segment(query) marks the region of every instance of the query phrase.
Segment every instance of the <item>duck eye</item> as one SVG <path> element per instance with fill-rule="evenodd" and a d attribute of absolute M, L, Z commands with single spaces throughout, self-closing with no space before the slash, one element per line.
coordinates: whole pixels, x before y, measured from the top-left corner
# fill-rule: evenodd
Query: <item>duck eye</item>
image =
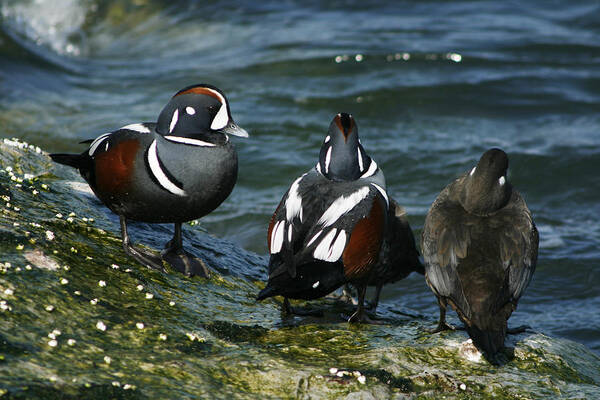
<path fill-rule="evenodd" d="M 212 106 L 208 106 L 207 109 L 212 118 L 214 118 L 218 112 L 220 108 L 220 106 L 216 105 L 210 105 Z"/>

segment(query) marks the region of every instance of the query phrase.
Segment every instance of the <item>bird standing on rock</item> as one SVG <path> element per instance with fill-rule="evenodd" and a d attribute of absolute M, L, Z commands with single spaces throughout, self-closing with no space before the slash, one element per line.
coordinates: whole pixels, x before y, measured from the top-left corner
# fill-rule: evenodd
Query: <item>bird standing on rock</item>
<path fill-rule="evenodd" d="M 208 276 L 208 270 L 204 262 L 183 250 L 181 223 L 205 216 L 218 207 L 230 194 L 237 179 L 238 164 L 236 151 L 229 139 L 229 134 L 248 138 L 247 132 L 235 124 L 231 116 L 228 102 L 222 91 L 211 85 L 201 84 L 187 87 L 176 93 L 160 113 L 157 123 L 138 123 L 125 126 L 113 132 L 103 134 L 93 140 L 84 143 L 90 143 L 89 149 L 80 154 L 50 154 L 51 158 L 56 162 L 77 168 L 97 196 L 106 206 L 120 217 L 121 233 L 125 252 L 144 265 L 156 269 L 163 270 L 162 259 L 187 276 L 196 275 Z M 151 252 L 132 245 L 127 230 L 127 219 L 151 223 L 174 223 L 174 236 L 167 244 L 160 257 Z"/>
<path fill-rule="evenodd" d="M 284 309 L 292 311 L 287 298 L 311 300 L 324 296 L 349 281 L 359 289 L 359 303 L 356 312 L 349 318 L 349 322 L 371 322 L 364 310 L 364 299 L 366 288 L 379 255 L 387 220 L 388 200 L 384 176 L 374 160 L 369 157 L 360 143 L 357 126 L 353 117 L 345 112 L 335 116 L 321 148 L 319 160 L 315 167 L 294 181 L 277 208 L 270 221 L 267 238 L 270 255 L 268 284 L 258 295 L 258 300 L 278 295 L 284 296 Z"/>
<path fill-rule="evenodd" d="M 378 305 L 381 291 L 384 285 L 396 282 L 405 278 L 413 272 L 424 274 L 424 267 L 419 258 L 419 253 L 416 247 L 413 233 L 407 218 L 406 210 L 393 199 L 389 198 L 389 203 L 387 228 L 384 234 L 384 238 L 378 261 L 369 280 L 369 286 L 376 286 L 376 291 L 370 306 L 370 311 L 374 313 Z"/>
<path fill-rule="evenodd" d="M 446 305 L 450 304 L 458 314 L 474 344 L 492 358 L 503 347 L 507 329 L 507 320 L 515 309 L 519 299 L 532 278 L 537 260 L 539 236 L 530 212 L 524 200 L 507 180 L 508 158 L 503 150 L 491 149 L 484 153 L 475 167 L 447 186 L 439 195 L 428 212 L 422 234 L 422 249 L 425 261 L 426 281 L 437 297 L 440 309 L 440 319 L 436 331 L 451 329 L 445 322 Z"/>

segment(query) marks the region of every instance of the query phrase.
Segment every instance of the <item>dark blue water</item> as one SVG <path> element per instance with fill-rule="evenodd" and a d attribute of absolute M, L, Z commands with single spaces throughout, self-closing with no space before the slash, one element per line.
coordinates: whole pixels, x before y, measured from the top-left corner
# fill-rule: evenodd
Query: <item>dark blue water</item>
<path fill-rule="evenodd" d="M 529 324 L 537 331 L 578 341 L 600 354 L 600 4 L 596 0 L 508 2 L 482 1 L 364 1 L 305 2 L 283 1 L 244 2 L 148 1 L 4 0 L 0 4 L 0 136 L 21 138 L 50 151 L 81 151 L 77 142 L 135 121 L 153 121 L 162 107 L 177 90 L 192 83 L 209 82 L 223 89 L 229 98 L 235 120 L 252 134 L 250 139 L 238 142 L 240 177 L 233 194 L 216 212 L 202 219 L 197 229 L 228 240 L 260 254 L 266 254 L 266 224 L 291 181 L 314 164 L 331 118 L 339 111 L 354 113 L 364 145 L 385 172 L 390 194 L 407 209 L 417 236 L 431 202 L 443 187 L 462 172 L 472 167 L 483 151 L 492 146 L 502 147 L 510 156 L 510 180 L 526 198 L 541 235 L 538 270 L 512 318 L 511 325 Z M 413 276 L 384 290 L 382 311 L 404 306 L 428 316 L 437 313 L 436 301 L 420 276 Z"/>

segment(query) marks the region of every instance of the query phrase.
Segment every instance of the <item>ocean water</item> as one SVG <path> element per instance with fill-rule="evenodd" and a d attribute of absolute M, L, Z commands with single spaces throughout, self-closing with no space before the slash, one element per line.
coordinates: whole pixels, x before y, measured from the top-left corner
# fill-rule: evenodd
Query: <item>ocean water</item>
<path fill-rule="evenodd" d="M 315 164 L 323 137 L 334 114 L 344 111 L 355 115 L 364 147 L 386 173 L 389 194 L 407 209 L 417 238 L 430 205 L 444 185 L 474 165 L 481 154 L 490 147 L 502 147 L 510 157 L 510 181 L 522 193 L 534 215 L 541 237 L 537 271 L 509 325 L 529 324 L 535 331 L 576 341 L 600 354 L 600 16 L 600 4 L 596 0 L 508 2 L 484 1 L 289 1 L 29 0 L 1 0 L 0 5 L 0 137 L 17 137 L 51 152 L 83 150 L 78 142 L 133 122 L 154 121 L 162 107 L 178 89 L 194 83 L 209 82 L 226 91 L 235 121 L 250 132 L 250 139 L 236 141 L 240 162 L 239 182 L 229 199 L 192 229 L 225 239 L 260 255 L 266 255 L 266 229 L 270 216 L 293 179 Z M 401 307 L 434 318 L 438 313 L 435 298 L 419 275 L 384 288 L 381 313 Z"/>

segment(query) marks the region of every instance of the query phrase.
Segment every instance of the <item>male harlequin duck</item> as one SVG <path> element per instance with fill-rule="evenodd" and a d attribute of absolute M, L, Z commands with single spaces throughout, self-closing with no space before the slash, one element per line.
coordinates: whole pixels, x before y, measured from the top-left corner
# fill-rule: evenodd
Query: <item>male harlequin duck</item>
<path fill-rule="evenodd" d="M 386 226 L 388 203 L 384 174 L 366 153 L 359 141 L 357 125 L 350 114 L 341 113 L 334 118 L 321 148 L 319 160 L 315 167 L 294 181 L 273 215 L 268 228 L 268 246 L 270 253 L 268 286 L 259 293 L 258 300 L 277 295 L 285 296 L 284 309 L 291 310 L 287 298 L 311 300 L 324 296 L 349 281 L 359 289 L 359 304 L 356 312 L 349 318 L 349 322 L 370 322 L 363 305 L 366 288 L 380 251 Z"/>
<path fill-rule="evenodd" d="M 51 158 L 55 161 L 78 169 L 99 199 L 120 217 L 122 239 L 125 252 L 147 267 L 163 270 L 162 260 L 151 252 L 133 246 L 127 232 L 127 219 L 151 223 L 175 223 L 174 235 L 162 253 L 162 258 L 178 270 L 188 275 L 208 275 L 208 269 L 204 263 L 182 249 L 181 223 L 202 217 L 217 208 L 231 193 L 237 178 L 238 165 L 236 152 L 227 134 L 248 137 L 247 132 L 235 124 L 231 116 L 228 102 L 222 91 L 213 86 L 201 84 L 184 88 L 175 94 L 159 115 L 157 123 L 140 123 L 129 125 L 86 142 L 91 144 L 82 154 L 50 154 Z"/>
<path fill-rule="evenodd" d="M 371 302 L 371 311 L 375 312 L 378 304 L 380 295 L 382 288 L 385 284 L 393 283 L 405 278 L 413 271 L 423 275 L 424 273 L 424 267 L 419 258 L 419 253 L 416 248 L 414 236 L 412 230 L 408 221 L 405 209 L 397 203 L 394 199 L 390 198 L 389 203 L 387 228 L 385 232 L 379 259 L 375 266 L 368 283 L 369 286 L 376 286 L 376 291 L 373 299 Z"/>
<path fill-rule="evenodd" d="M 422 234 L 422 249 L 425 261 L 426 281 L 437 297 L 440 309 L 439 325 L 433 332 L 451 328 L 445 323 L 446 305 L 450 304 L 458 313 L 475 345 L 491 358 L 502 348 L 507 331 L 507 320 L 515 309 L 518 301 L 531 279 L 536 266 L 538 250 L 538 232 L 524 200 L 507 180 L 508 158 L 504 151 L 492 148 L 484 153 L 475 167 L 447 186 L 439 195 L 428 212 Z"/>

